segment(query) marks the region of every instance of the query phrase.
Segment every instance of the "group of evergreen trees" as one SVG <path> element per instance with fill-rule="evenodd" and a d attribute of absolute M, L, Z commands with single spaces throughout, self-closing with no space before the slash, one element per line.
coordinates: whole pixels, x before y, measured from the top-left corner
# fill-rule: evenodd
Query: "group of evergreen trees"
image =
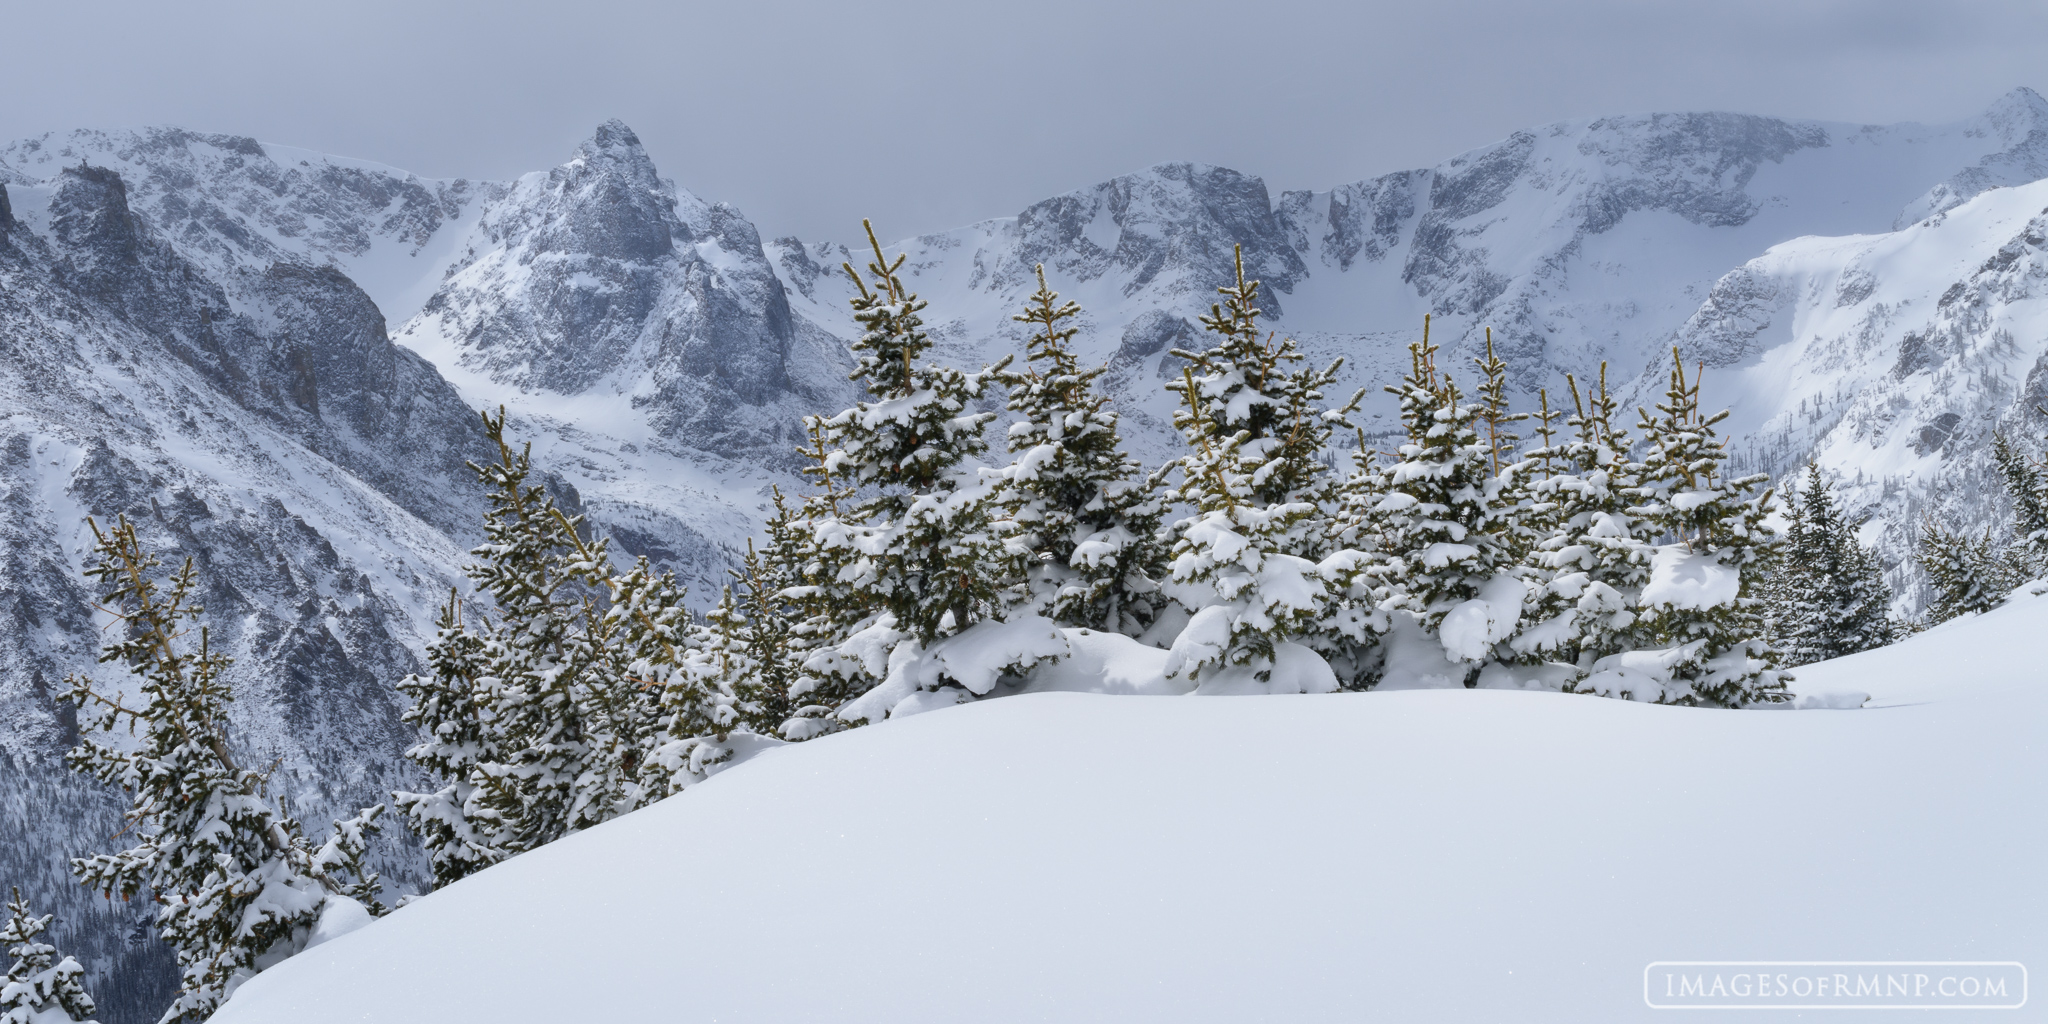
<path fill-rule="evenodd" d="M 427 847 L 436 887 L 677 792 L 753 745 L 806 740 L 916 707 L 974 699 L 1069 651 L 1062 627 L 1115 633 L 1168 650 L 1168 673 L 1202 692 L 1290 692 L 1409 685 L 1532 687 L 1728 708 L 1787 699 L 1783 665 L 1834 657 L 1891 640 L 1890 594 L 1817 469 L 1782 504 L 1788 528 L 1780 544 L 1764 477 L 1733 477 L 1698 384 L 1675 359 L 1663 402 L 1625 425 L 1603 368 L 1586 387 L 1568 375 L 1569 410 L 1540 393 L 1536 413 L 1515 413 L 1489 336 L 1468 398 L 1424 329 L 1394 394 L 1407 435 L 1392 453 L 1374 452 L 1348 417 L 1364 395 L 1326 401 L 1340 366 L 1307 367 L 1293 342 L 1259 326 L 1259 284 L 1238 271 L 1202 323 L 1211 345 L 1176 354 L 1183 455 L 1149 474 L 1122 448 L 1117 414 L 1070 346 L 1079 309 L 1039 281 L 1019 321 L 1031 331 L 1022 368 L 1007 359 L 971 373 L 932 362 L 923 309 L 869 229 L 873 259 L 854 280 L 860 403 L 808 419 L 811 490 L 794 500 L 776 491 L 764 537 L 707 614 L 693 617 L 675 580 L 641 561 L 622 571 L 582 518 L 559 507 L 506 434 L 503 410 L 482 420 L 499 460 L 474 467 L 489 496 L 469 600 L 451 592 L 423 672 L 399 683 L 422 741 L 404 753 L 438 781 L 433 792 L 392 794 L 396 808 Z M 244 978 L 298 950 L 332 899 L 383 912 L 361 858 L 382 806 L 342 822 L 316 847 L 229 751 L 223 657 L 209 648 L 190 560 L 163 582 L 125 519 L 99 538 L 89 574 L 125 628 L 101 656 L 135 675 L 140 704 L 132 707 L 74 677 L 68 697 L 90 712 L 88 730 L 136 729 L 135 745 L 82 741 L 73 765 L 130 793 L 137 846 L 73 862 L 80 878 L 113 896 L 150 891 L 185 978 L 165 1021 L 202 1021 Z M 1948 609 L 1971 610 L 2008 578 L 2048 561 L 2048 485 L 2001 441 L 2000 460 L 2021 499 L 2021 542 L 2005 552 L 1929 529 L 1929 567 Z M 33 940 L 48 925 L 17 902 L 3 938 L 14 945 L 0 1024 L 50 1011 L 91 1015 L 76 964 Z M 1007 465 L 985 466 L 991 388 L 1007 388 Z"/>
<path fill-rule="evenodd" d="M 1973 537 L 1930 520 L 1924 523 L 1919 560 L 1932 589 L 1929 612 L 1936 623 L 1965 614 L 1989 611 L 2020 585 L 2048 575 L 2048 476 L 2041 463 L 2023 452 L 2002 434 L 1993 434 L 1993 457 L 2014 508 L 2009 539 L 2000 544 L 1988 528 L 1983 537 Z"/>

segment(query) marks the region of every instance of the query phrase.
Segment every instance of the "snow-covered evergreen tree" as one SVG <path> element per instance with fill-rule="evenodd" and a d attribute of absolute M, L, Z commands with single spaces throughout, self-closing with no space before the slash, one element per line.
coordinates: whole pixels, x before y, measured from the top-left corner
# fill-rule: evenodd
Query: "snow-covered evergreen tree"
<path fill-rule="evenodd" d="M 874 256 L 865 278 L 848 263 L 844 267 L 860 292 L 851 302 L 864 332 L 852 347 L 857 357 L 854 375 L 869 397 L 835 416 L 813 419 L 815 473 L 827 487 L 825 503 L 838 511 L 811 517 L 809 599 L 822 606 L 812 621 L 832 623 L 835 635 L 821 640 L 805 663 L 809 679 L 794 697 L 802 703 L 784 733 L 794 739 L 879 718 L 919 691 L 948 691 L 960 697 L 987 691 L 997 679 L 1055 652 L 1057 632 L 1049 629 L 1021 648 L 984 630 L 975 672 L 936 654 L 941 644 L 987 623 L 1001 624 L 1022 551 L 999 534 L 997 477 L 976 462 L 986 450 L 984 427 L 996 414 L 971 410 L 1010 359 L 972 373 L 925 362 L 932 343 L 920 316 L 926 305 L 907 289 L 898 274 L 904 258 L 887 260 L 869 224 L 867 234 Z"/>
<path fill-rule="evenodd" d="M 1897 629 L 1888 609 L 1893 595 L 1884 583 L 1879 564 L 1856 537 L 1855 524 L 1845 519 L 1830 485 L 1815 463 L 1809 465 L 1804 488 L 1788 489 L 1785 511 L 1788 527 L 1775 564 L 1770 590 L 1774 645 L 1784 653 L 1786 663 L 1793 666 L 1839 657 L 1886 645 L 1895 639 Z"/>
<path fill-rule="evenodd" d="M 1332 580 L 1332 601 L 1304 641 L 1329 663 L 1343 688 L 1357 690 L 1370 689 L 1378 680 L 1384 655 L 1378 641 L 1386 623 L 1374 615 L 1373 580 L 1365 570 L 1382 553 L 1380 503 L 1385 476 L 1380 453 L 1368 447 L 1364 431 L 1354 428 L 1355 444 L 1346 456 L 1351 465 L 1343 480 L 1336 485 L 1332 509 L 1326 523 L 1329 555 L 1318 565 Z"/>
<path fill-rule="evenodd" d="M 49 927 L 54 915 L 34 916 L 17 888 L 7 906 L 8 920 L 0 929 L 0 949 L 11 961 L 0 987 L 0 1024 L 90 1024 L 96 1009 L 95 1002 L 84 988 L 84 967 L 72 956 L 60 956 L 57 949 L 39 938 Z"/>
<path fill-rule="evenodd" d="M 2023 452 L 2002 434 L 1993 434 L 1993 457 L 2013 504 L 2013 519 L 2007 543 L 1999 543 L 1989 529 L 1978 539 L 1930 520 L 1924 524 L 1916 559 L 1927 576 L 1933 597 L 1928 611 L 1936 623 L 1961 615 L 1987 611 L 2000 605 L 2015 588 L 2048 573 L 2048 477 L 2039 461 Z"/>
<path fill-rule="evenodd" d="M 490 503 L 485 519 L 486 541 L 468 572 L 480 592 L 488 594 L 497 614 L 484 636 L 486 673 L 478 679 L 489 725 L 497 734 L 498 760 L 477 765 L 483 805 L 494 819 L 493 844 L 502 856 L 523 852 L 630 810 L 642 801 L 636 773 L 653 742 L 655 718 L 642 685 L 629 668 L 637 655 L 612 642 L 617 623 L 607 621 L 602 601 L 612 581 L 606 539 L 584 542 L 582 518 L 564 515 L 543 486 L 530 483 L 530 449 L 514 452 L 504 436 L 504 413 L 485 417 L 486 432 L 500 453 L 499 462 L 476 467 Z"/>
<path fill-rule="evenodd" d="M 1495 450 L 1474 426 L 1488 412 L 1486 402 L 1467 402 L 1453 380 L 1436 366 L 1437 347 L 1429 340 L 1427 318 L 1423 340 L 1411 346 L 1411 369 L 1400 385 L 1387 388 L 1397 399 L 1408 437 L 1384 472 L 1378 488 L 1382 495 L 1374 508 L 1381 548 L 1366 570 L 1374 584 L 1373 601 L 1383 614 L 1403 616 L 1413 629 L 1389 620 L 1403 637 L 1429 636 L 1442 645 L 1442 657 L 1463 672 L 1469 686 L 1516 628 L 1528 587 L 1516 576 L 1515 508 L 1504 499 L 1502 478 L 1492 472 Z"/>
<path fill-rule="evenodd" d="M 404 754 L 446 785 L 431 793 L 394 792 L 393 802 L 428 852 L 435 888 L 443 887 L 495 862 L 501 855 L 492 839 L 500 818 L 480 800 L 479 766 L 499 761 L 498 735 L 479 706 L 477 679 L 486 673 L 482 636 L 466 627 L 463 601 L 453 589 L 438 621 L 436 637 L 427 647 L 428 674 L 407 676 L 397 689 L 412 701 L 402 718 L 425 734 L 422 741 Z"/>
<path fill-rule="evenodd" d="M 1023 557 L 1024 605 L 1063 624 L 1138 635 L 1155 619 L 1165 555 L 1155 540 L 1164 503 L 1142 475 L 1138 463 L 1122 450 L 1117 414 L 1094 384 L 1108 367 L 1083 368 L 1068 346 L 1077 329 L 1062 323 L 1080 313 L 1078 303 L 1062 303 L 1045 282 L 1043 265 L 1037 268 L 1039 287 L 1025 312 L 1011 319 L 1034 326 L 1027 347 L 1027 369 L 1003 371 L 998 378 L 1011 389 L 1007 408 L 1020 417 L 1008 430 L 1009 449 L 1015 456 L 1006 474 L 1003 506 Z"/>
<path fill-rule="evenodd" d="M 1207 685 L 1243 675 L 1263 683 L 1272 679 L 1278 644 L 1314 632 L 1328 617 L 1339 590 L 1335 575 L 1319 566 L 1332 532 L 1323 518 L 1338 498 L 1323 459 L 1332 428 L 1341 424 L 1358 399 L 1341 408 L 1323 408 L 1321 390 L 1334 380 L 1342 360 L 1320 370 L 1294 366 L 1302 360 L 1294 342 L 1259 327 L 1258 282 L 1245 280 L 1240 246 L 1234 285 L 1217 289 L 1224 298 L 1200 322 L 1217 339 L 1208 350 L 1174 352 L 1188 362 L 1181 381 L 1167 385 L 1183 398 L 1175 420 L 1191 450 L 1180 461 L 1183 483 L 1178 496 L 1198 513 L 1177 525 L 1171 577 L 1204 596 L 1173 648 L 1168 671 Z"/>
<path fill-rule="evenodd" d="M 607 539 L 589 537 L 583 518 L 563 513 L 543 486 L 531 482 L 530 450 L 511 447 L 501 411 L 483 416 L 485 432 L 499 450 L 498 462 L 472 466 L 486 488 L 485 541 L 465 571 L 496 613 L 462 621 L 453 603 L 430 652 L 431 677 L 413 677 L 400 685 L 416 701 L 409 717 L 429 735 L 408 754 L 444 782 L 435 794 L 394 794 L 429 847 L 439 884 L 616 816 L 667 794 L 667 787 L 647 785 L 654 752 L 682 738 L 664 732 L 662 723 L 691 695 L 664 692 L 687 656 L 687 616 L 681 586 L 641 561 L 626 574 L 615 571 Z"/>
<path fill-rule="evenodd" d="M 733 751 L 727 741 L 733 729 L 730 695 L 694 667 L 701 636 L 684 604 L 685 592 L 670 573 L 656 574 L 643 557 L 626 574 L 607 574 L 608 601 L 599 638 L 624 664 L 622 685 L 597 693 L 608 700 L 600 712 L 610 749 L 603 762 L 618 765 L 621 773 L 638 771 L 636 783 L 620 779 L 621 812 L 666 797 L 705 777 L 710 766 L 728 761 Z"/>
<path fill-rule="evenodd" d="M 99 605 L 118 616 L 119 638 L 102 648 L 101 662 L 122 664 L 133 676 L 140 706 L 131 707 L 84 676 L 70 676 L 65 698 L 80 705 L 85 733 L 110 733 L 125 726 L 134 739 L 111 745 L 85 736 L 67 758 L 74 767 L 131 795 L 127 817 L 136 844 L 120 852 L 75 859 L 71 868 L 89 887 L 126 900 L 147 889 L 158 904 L 157 931 L 174 949 L 183 976 L 176 999 L 163 1018 L 165 1022 L 203 1021 L 244 979 L 299 951 L 329 900 L 368 896 L 376 880 L 361 873 L 363 849 L 382 804 L 337 825 L 330 839 L 316 850 L 267 796 L 263 774 L 238 765 L 229 745 L 227 709 L 231 694 L 223 675 L 230 659 L 213 650 L 194 595 L 198 576 L 190 558 L 162 584 L 155 577 L 161 562 L 146 552 L 125 517 L 108 531 L 89 521 L 96 539 L 95 559 L 85 572 L 103 587 Z"/>
<path fill-rule="evenodd" d="M 1655 643 L 1638 629 L 1636 612 L 1642 588 L 1648 581 L 1657 526 L 1633 513 L 1640 468 L 1628 457 L 1632 446 L 1627 431 L 1615 419 L 1616 403 L 1608 390 L 1604 363 L 1596 384 L 1581 394 L 1576 377 L 1566 375 L 1575 411 L 1564 424 L 1572 435 L 1560 445 L 1549 442 L 1535 452 L 1530 491 L 1539 510 L 1541 538 L 1530 556 L 1538 577 L 1530 599 L 1528 623 L 1511 644 L 1518 653 L 1587 669 L 1599 659 Z M 1552 418 L 1545 394 L 1543 418 Z"/>
<path fill-rule="evenodd" d="M 734 573 L 745 621 L 748 671 L 728 677 L 738 716 L 749 730 L 763 736 L 778 736 L 794 710 L 792 695 L 803 678 L 806 643 L 803 633 L 805 580 L 793 570 L 802 540 L 795 513 L 777 489 L 773 495 L 774 511 L 766 524 L 767 542 L 758 553 L 751 539 L 741 569 Z"/>
<path fill-rule="evenodd" d="M 1993 542 L 1988 529 L 1983 538 L 1974 538 L 1959 531 L 1951 531 L 1931 521 L 1924 524 L 1921 544 L 1916 556 L 1927 577 L 1934 597 L 1928 612 L 1937 624 L 1961 615 L 1987 612 L 2002 603 L 2010 592 L 2028 578 L 2024 568 Z"/>
<path fill-rule="evenodd" d="M 1729 707 L 1787 699 L 1779 654 L 1767 641 L 1758 576 L 1776 539 L 1764 524 L 1770 492 L 1761 488 L 1768 478 L 1758 475 L 1730 479 L 1723 470 L 1728 456 L 1714 429 L 1729 413 L 1703 414 L 1697 377 L 1688 383 L 1676 351 L 1665 399 L 1654 416 L 1644 410 L 1639 427 L 1645 433 L 1638 506 L 1630 508 L 1675 541 L 1655 548 L 1637 616 L 1662 648 L 1654 665 L 1635 657 L 1620 682 L 1598 673 L 1587 684 L 1602 692 L 1627 690 L 1635 699 Z"/>
<path fill-rule="evenodd" d="M 2041 462 L 2023 452 L 2000 432 L 1993 436 L 1993 455 L 2013 504 L 2012 544 L 2006 559 L 2014 576 L 2013 586 L 2048 572 L 2048 474 L 2044 474 Z"/>

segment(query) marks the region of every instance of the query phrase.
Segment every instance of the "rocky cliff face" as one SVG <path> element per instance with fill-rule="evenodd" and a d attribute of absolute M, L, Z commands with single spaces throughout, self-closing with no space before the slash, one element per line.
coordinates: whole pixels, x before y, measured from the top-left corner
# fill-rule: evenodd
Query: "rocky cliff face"
<path fill-rule="evenodd" d="M 800 416 L 845 394 L 831 370 L 845 364 L 843 344 L 794 315 L 753 226 L 728 205 L 706 203 L 660 177 L 629 127 L 615 121 L 601 126 L 568 164 L 523 178 L 486 206 L 443 285 L 399 335 L 402 341 L 467 374 L 479 390 L 509 390 L 634 409 L 656 440 L 680 450 L 787 461 Z"/>

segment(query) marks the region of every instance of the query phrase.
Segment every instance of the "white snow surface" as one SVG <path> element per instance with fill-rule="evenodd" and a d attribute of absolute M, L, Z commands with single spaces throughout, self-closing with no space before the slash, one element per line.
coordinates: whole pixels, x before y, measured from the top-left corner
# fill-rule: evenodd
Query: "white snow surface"
<path fill-rule="evenodd" d="M 971 703 L 773 750 L 682 795 L 488 870 L 297 957 L 247 983 L 215 1018 L 216 1024 L 432 1021 L 441 1024 L 525 1019 L 539 1000 L 566 998 L 576 1021 L 1323 1021 L 1649 1021 L 1641 974 L 1651 960 L 2014 960 L 2037 964 L 2048 956 L 2048 877 L 2037 869 L 2048 809 L 2048 685 L 2037 667 L 2048 602 L 2033 597 L 1872 653 L 1801 669 L 1798 690 L 1869 692 L 1874 710 L 1773 713 L 1676 708 L 1581 696 L 1483 689 L 1211 699 L 1138 699 L 1042 692 Z"/>

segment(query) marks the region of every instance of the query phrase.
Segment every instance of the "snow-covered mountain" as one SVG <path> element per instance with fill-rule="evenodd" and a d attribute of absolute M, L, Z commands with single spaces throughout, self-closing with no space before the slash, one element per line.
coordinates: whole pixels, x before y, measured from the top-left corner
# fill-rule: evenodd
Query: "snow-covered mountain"
<path fill-rule="evenodd" d="M 1866 126 L 1727 114 L 1646 115 L 1566 122 L 1533 129 L 1437 165 L 1315 192 L 1287 192 L 1274 201 L 1261 180 L 1222 168 L 1169 163 L 1045 201 L 1016 215 L 890 246 L 908 252 L 911 283 L 933 305 L 927 319 L 945 326 L 955 359 L 989 358 L 1014 348 L 1022 332 L 1006 320 L 1031 290 L 1032 266 L 1043 261 L 1054 286 L 1086 307 L 1084 351 L 1119 368 L 1110 384 L 1151 429 L 1140 442 L 1170 451 L 1168 399 L 1156 382 L 1172 365 L 1165 351 L 1187 336 L 1230 272 L 1232 244 L 1244 245 L 1248 273 L 1263 280 L 1276 327 L 1296 337 L 1313 360 L 1348 359 L 1347 385 L 1370 387 L 1367 422 L 1388 433 L 1398 426 L 1378 387 L 1397 379 L 1425 312 L 1434 314 L 1448 352 L 1476 356 L 1488 327 L 1524 396 L 1609 360 L 1624 380 L 1657 361 L 1724 272 L 1775 244 L 1798 236 L 1887 231 L 1913 211 L 1947 208 L 1993 186 L 2021 183 L 2048 158 L 2048 100 L 2021 88 L 1963 124 Z M 771 247 L 802 312 L 845 335 L 847 282 L 836 266 L 864 248 L 779 240 Z"/>
<path fill-rule="evenodd" d="M 1713 390 L 1731 395 L 1739 464 L 1782 476 L 1811 459 L 1842 479 L 1846 500 L 1875 514 L 1865 533 L 1895 564 L 1909 555 L 1927 517 L 1977 530 L 2004 516 L 2008 502 L 1989 451 L 1996 431 L 2026 446 L 2039 446 L 2048 418 L 2048 181 L 1992 190 L 1894 233 L 1799 239 L 1782 244 L 1724 276 L 1676 337 L 1687 359 L 1705 363 Z"/>
<path fill-rule="evenodd" d="M 776 483 L 790 485 L 801 415 L 848 401 L 849 286 L 839 262 L 865 262 L 864 244 L 762 238 L 743 215 L 663 180 L 629 127 L 607 122 L 561 166 L 506 182 L 424 179 L 390 167 L 239 138 L 166 128 L 62 133 L 0 147 L 0 507 L 0 751 L 0 805 L 29 807 L 50 792 L 90 806 L 14 843 L 0 821 L 0 864 L 99 937 L 69 944 L 106 956 L 122 937 L 78 904 L 61 857 L 98 840 L 108 808 L 55 766 L 72 726 L 48 698 L 66 672 L 89 668 L 98 637 L 81 579 L 84 515 L 131 514 L 156 546 L 201 558 L 236 656 L 243 742 L 276 756 L 314 823 L 391 787 L 404 738 L 390 684 L 415 665 L 434 605 L 458 579 L 480 505 L 464 460 L 484 457 L 474 410 L 504 404 L 543 467 L 623 548 L 674 567 L 707 603 Z M 1856 501 L 1901 496 L 1877 527 L 1894 558 L 1927 503 L 1972 522 L 2000 514 L 1981 454 L 1991 424 L 2034 430 L 2028 410 L 2048 396 L 2030 306 L 2048 152 L 2048 101 L 2023 88 L 1956 126 L 1860 126 L 1727 114 L 1642 115 L 1545 125 L 1432 167 L 1274 198 L 1260 178 L 1225 168 L 1169 163 L 1046 200 L 1012 216 L 898 243 L 948 359 L 971 363 L 1016 350 L 1024 332 L 1012 321 L 1043 262 L 1054 287 L 1085 304 L 1083 355 L 1105 362 L 1134 447 L 1150 460 L 1173 454 L 1165 378 L 1242 245 L 1274 321 L 1316 360 L 1347 359 L 1346 386 L 1370 388 L 1364 423 L 1383 436 L 1398 428 L 1378 387 L 1396 379 L 1425 312 L 1456 354 L 1474 355 L 1489 326 L 1524 398 L 1608 359 L 1621 379 L 1655 380 L 1674 343 L 1709 364 L 1708 401 L 1736 405 L 1743 460 L 1778 472 L 1816 455 L 1853 476 Z M 395 845 L 386 860 L 399 882 L 414 876 Z"/>
<path fill-rule="evenodd" d="M 408 739 L 391 682 L 413 668 L 429 611 L 455 580 L 478 491 L 460 460 L 483 455 L 481 431 L 457 395 L 423 359 L 392 344 L 376 306 L 345 276 L 329 267 L 283 262 L 238 276 L 232 292 L 131 209 L 122 177 L 103 167 L 69 167 L 21 194 L 23 207 L 0 204 L 0 517 L 0 796 L 0 806 L 36 809 L 0 823 L 0 864 L 75 927 L 95 924 L 75 940 L 116 992 L 147 996 L 166 958 L 155 944 L 127 942 L 130 911 L 97 904 L 65 876 L 64 857 L 94 849 L 114 833 L 110 795 L 68 777 L 55 760 L 75 734 L 75 718 L 53 700 L 67 674 L 86 670 L 113 687 L 123 678 L 93 665 L 104 621 L 79 573 L 90 537 L 83 518 L 129 516 L 154 550 L 199 562 L 216 645 L 236 658 L 237 740 L 255 763 L 277 762 L 272 781 L 314 823 L 344 807 L 373 801 L 407 776 L 394 754 Z M 379 859 L 398 878 L 418 877 L 416 859 L 394 835 Z"/>

